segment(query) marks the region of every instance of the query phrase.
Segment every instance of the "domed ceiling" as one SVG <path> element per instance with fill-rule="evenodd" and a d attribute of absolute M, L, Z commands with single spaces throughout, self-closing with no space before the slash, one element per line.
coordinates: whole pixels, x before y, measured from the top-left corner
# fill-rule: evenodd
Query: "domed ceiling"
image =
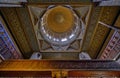
<path fill-rule="evenodd" d="M 86 52 L 93 59 L 115 59 L 120 56 L 119 55 L 119 50 L 120 52 L 119 45 L 119 35 L 118 31 L 115 30 L 105 26 L 106 25 L 99 23 L 101 22 L 114 27 L 120 27 L 119 23 L 120 13 L 120 7 L 118 6 L 110 6 L 109 5 L 113 5 L 113 4 L 117 5 L 115 0 L 112 4 L 106 1 L 101 1 L 93 2 L 93 0 L 41 0 L 25 0 L 25 3 L 20 0 L 19 1 L 21 2 L 15 2 L 19 0 L 14 1 L 12 0 L 8 1 L 2 0 L 0 2 L 2 1 L 2 4 L 0 4 L 0 14 L 6 25 L 13 38 L 13 40 L 17 45 L 24 58 L 29 58 L 32 54 L 34 52 L 41 52 L 43 56 L 43 59 L 79 59 L 79 53 L 82 52 Z M 106 6 L 107 4 L 110 7 L 108 7 Z M 116 38 L 115 40 L 113 39 Z"/>
<path fill-rule="evenodd" d="M 91 8 L 92 7 L 86 6 L 76 7 L 68 5 L 50 5 L 46 7 L 48 8 L 39 7 L 31 6 L 30 5 L 29 9 L 31 13 L 32 22 L 34 23 L 34 26 L 36 33 L 37 38 L 40 44 L 40 48 L 42 52 L 48 52 L 46 51 L 57 52 L 75 52 L 79 52 L 81 47 L 85 31 L 87 26 L 86 25 L 88 21 L 89 15 Z M 37 18 L 37 22 L 36 20 Z"/>

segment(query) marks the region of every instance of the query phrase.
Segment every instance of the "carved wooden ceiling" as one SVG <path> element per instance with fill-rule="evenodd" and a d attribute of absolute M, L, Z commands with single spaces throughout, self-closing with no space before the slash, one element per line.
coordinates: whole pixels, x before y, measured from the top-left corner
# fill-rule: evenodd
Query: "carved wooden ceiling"
<path fill-rule="evenodd" d="M 103 51 L 107 45 L 112 36 L 112 35 L 114 32 L 113 30 L 103 25 L 98 23 L 100 21 L 112 26 L 115 25 L 116 27 L 116 21 L 120 19 L 119 12 L 120 14 L 120 7 L 118 6 L 108 6 L 110 7 L 104 6 L 98 6 L 90 2 L 90 0 L 86 0 L 83 4 L 83 2 L 74 2 L 74 1 L 68 4 L 67 2 L 57 2 L 53 1 L 53 3 L 45 1 L 45 2 L 41 0 L 41 2 L 40 2 L 37 0 L 28 0 L 28 2 L 26 3 L 22 3 L 25 5 L 22 7 L 1 7 L 0 9 L 0 13 L 2 16 L 17 45 L 24 57 L 25 58 L 29 58 L 33 52 L 42 52 L 43 56 L 43 59 L 79 59 L 78 57 L 80 52 L 87 52 L 93 60 L 94 59 L 99 59 L 104 51 Z M 44 14 L 46 11 L 46 9 L 51 5 L 55 5 L 53 6 L 60 5 L 64 6 L 66 5 L 70 5 L 81 19 L 82 21 L 82 31 L 79 35 L 73 42 L 66 46 L 58 47 L 52 45 L 45 41 L 43 37 L 41 36 L 39 28 L 39 23 L 40 19 Z M 59 50 L 60 47 L 63 50 Z M 120 26 L 120 25 L 118 26 L 119 28 Z"/>

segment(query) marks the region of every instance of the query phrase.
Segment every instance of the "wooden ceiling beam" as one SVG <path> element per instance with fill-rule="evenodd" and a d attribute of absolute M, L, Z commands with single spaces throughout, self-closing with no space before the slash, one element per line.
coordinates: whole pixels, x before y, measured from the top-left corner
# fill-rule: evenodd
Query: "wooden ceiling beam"
<path fill-rule="evenodd" d="M 95 71 L 93 70 L 100 71 L 100 70 L 107 71 L 111 70 L 114 71 L 118 71 L 120 70 L 120 66 L 117 62 L 108 60 L 6 60 L 1 63 L 0 64 L 0 71 L 46 71 L 57 70 L 61 69 L 59 70 L 73 70 L 71 69 L 78 70 L 88 70 Z"/>
<path fill-rule="evenodd" d="M 120 66 L 117 62 L 108 60 L 107 61 L 99 60 L 6 60 L 0 63 L 0 77 L 52 77 L 50 76 L 55 77 L 68 77 L 66 76 L 71 77 L 102 77 L 100 76 L 105 77 L 119 77 L 120 75 Z"/>

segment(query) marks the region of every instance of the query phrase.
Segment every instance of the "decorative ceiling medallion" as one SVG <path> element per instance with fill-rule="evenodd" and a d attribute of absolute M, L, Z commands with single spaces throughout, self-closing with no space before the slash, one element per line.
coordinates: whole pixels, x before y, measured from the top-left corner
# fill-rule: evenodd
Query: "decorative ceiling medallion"
<path fill-rule="evenodd" d="M 40 33 L 45 40 L 53 46 L 59 47 L 60 48 L 62 46 L 67 46 L 75 40 L 79 35 L 81 31 L 82 27 L 80 18 L 79 18 L 73 10 L 73 8 L 69 6 L 53 6 L 53 4 L 51 8 L 51 6 L 47 8 L 47 10 L 42 17 L 39 22 Z"/>

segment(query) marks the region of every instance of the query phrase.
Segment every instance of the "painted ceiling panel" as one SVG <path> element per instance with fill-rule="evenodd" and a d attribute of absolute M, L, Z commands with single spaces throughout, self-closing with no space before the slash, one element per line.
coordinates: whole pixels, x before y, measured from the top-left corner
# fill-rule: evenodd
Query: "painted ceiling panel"
<path fill-rule="evenodd" d="M 22 25 L 16 12 L 15 8 L 0 8 L 0 9 L 2 13 L 5 18 L 6 21 L 8 25 L 8 27 L 10 30 L 12 35 L 14 36 L 15 40 L 17 43 L 24 56 L 24 57 L 29 58 L 30 54 L 32 51 L 30 47 L 26 38 L 26 36 L 23 29 L 22 30 Z"/>
<path fill-rule="evenodd" d="M 112 59 L 116 60 L 119 56 L 120 54 L 118 53 L 120 53 L 119 49 L 120 51 L 120 44 L 119 46 L 120 42 L 119 43 L 120 39 L 119 37 L 120 37 L 119 33 L 120 34 L 118 31 L 112 30 L 111 29 L 110 33 L 107 38 L 102 48 L 98 57 L 98 58 L 102 59 L 106 59 L 107 61 L 107 59 L 111 60 Z M 119 29 L 120 25 L 120 16 L 118 12 L 118 16 L 115 22 L 114 26 L 118 27 Z"/>
<path fill-rule="evenodd" d="M 49 53 L 51 52 L 42 52 L 42 59 L 50 59 L 54 60 L 52 59 L 61 60 L 79 60 L 79 53 L 69 52 L 63 52 L 65 53 L 61 52 L 55 53 L 56 52 Z"/>
<path fill-rule="evenodd" d="M 16 8 L 17 14 L 19 17 L 20 21 L 22 25 L 22 28 L 24 31 L 29 44 L 33 52 L 38 51 L 39 51 L 39 48 L 35 34 L 31 21 L 28 10 L 27 8 Z M 21 19 L 21 17 L 22 17 L 22 18 Z M 26 22 L 26 20 L 27 20 L 27 21 Z"/>
<path fill-rule="evenodd" d="M 4 59 L 2 60 L 11 59 L 21 59 L 22 57 L 22 55 L 18 48 L 11 35 L 4 21 L 1 16 L 0 14 L 0 58 Z"/>
<path fill-rule="evenodd" d="M 84 51 L 88 52 L 88 48 L 90 43 L 91 37 L 92 39 L 92 34 L 93 34 L 97 23 L 101 12 L 101 7 L 93 7 L 91 14 L 90 19 L 88 23 L 87 31 L 86 31 L 83 44 L 82 49 L 82 51 Z M 93 19 L 94 19 L 94 20 L 93 21 Z"/>
<path fill-rule="evenodd" d="M 100 50 L 104 40 L 106 39 L 106 37 L 109 33 L 109 28 L 106 27 L 100 24 L 98 24 L 97 23 L 96 28 L 91 41 L 89 46 L 88 53 L 92 55 L 91 57 L 96 57 L 99 51 Z M 115 17 L 116 17 L 119 10 L 119 7 L 103 7 L 102 10 L 101 17 L 100 15 L 99 21 L 101 21 L 110 25 L 112 25 L 114 21 Z"/>
<path fill-rule="evenodd" d="M 39 23 L 41 20 L 40 18 L 43 16 L 47 9 L 51 4 L 50 3 L 46 4 L 44 2 L 49 2 L 49 0 L 35 0 L 37 1 L 32 0 L 28 0 L 29 3 L 24 5 L 24 7 L 18 8 L 0 8 L 2 14 L 4 18 L 4 19 L 8 25 L 8 27 L 21 52 L 25 58 L 29 58 L 33 52 L 42 52 L 43 56 L 43 59 L 79 59 L 79 53 L 82 52 L 87 52 L 90 56 L 90 57 L 94 59 L 98 57 L 102 52 L 100 52 L 107 38 L 110 33 L 110 29 L 104 26 L 105 25 L 98 24 L 98 21 L 100 21 L 110 25 L 112 25 L 114 21 L 115 20 L 119 10 L 119 7 L 101 7 L 93 5 L 90 4 L 92 3 L 87 4 L 81 3 L 83 5 L 77 4 L 77 3 L 73 5 L 71 3 L 71 5 L 75 12 L 82 22 L 82 30 L 78 37 L 72 42 L 68 45 L 61 46 L 59 47 L 50 43 L 44 39 L 43 35 L 41 35 L 42 30 L 41 32 L 40 30 Z M 56 1 L 61 2 L 65 2 L 61 0 L 51 0 L 55 3 Z M 86 0 L 81 0 L 81 2 L 82 2 L 86 1 Z M 92 1 L 91 0 L 87 0 L 87 3 L 88 2 Z M 76 0 L 75 1 L 75 2 L 79 1 L 80 0 Z M 45 4 L 43 4 L 39 3 L 42 2 Z M 33 2 L 33 6 L 32 4 Z"/>

